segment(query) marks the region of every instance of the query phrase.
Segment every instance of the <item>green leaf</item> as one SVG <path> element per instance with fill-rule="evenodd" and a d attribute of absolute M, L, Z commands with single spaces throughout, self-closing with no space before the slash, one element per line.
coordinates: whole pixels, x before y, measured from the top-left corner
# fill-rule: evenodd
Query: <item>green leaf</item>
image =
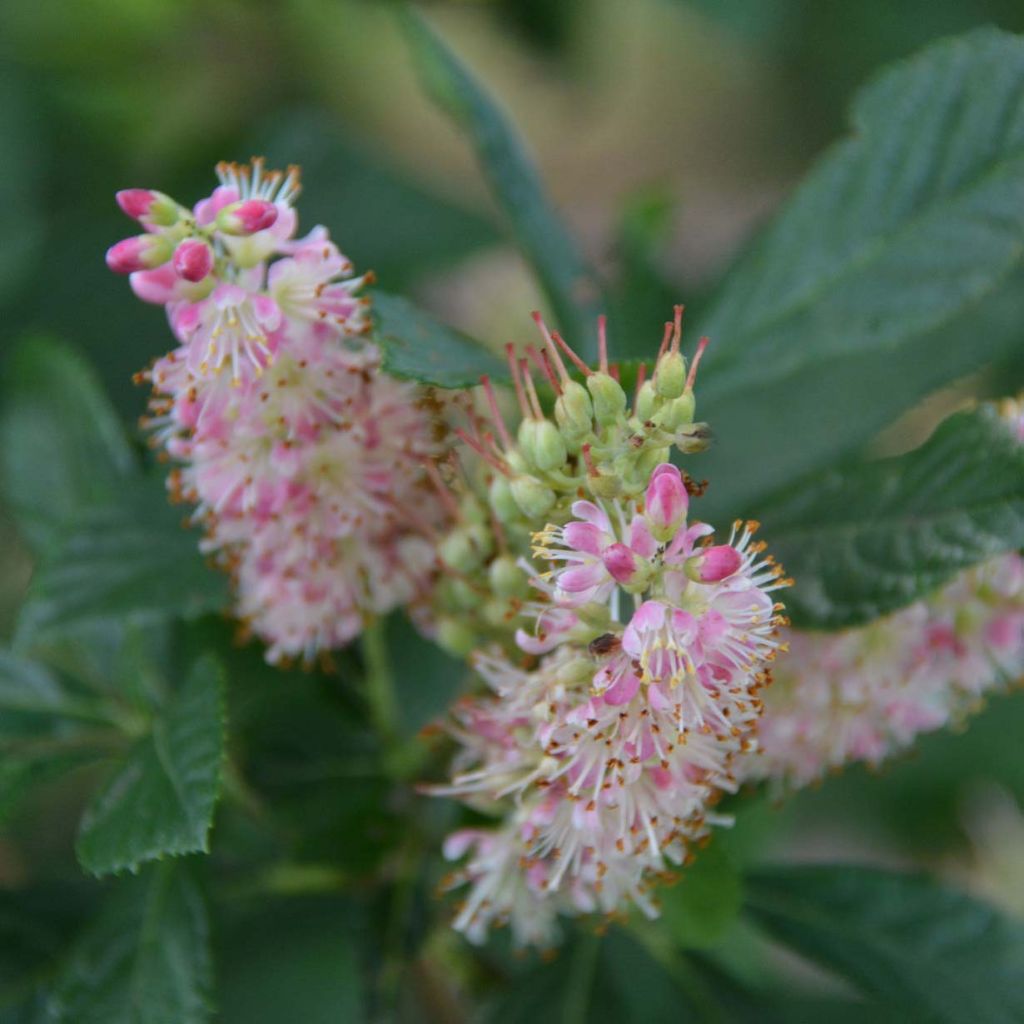
<path fill-rule="evenodd" d="M 100 502 L 117 494 L 123 481 L 137 469 L 137 463 L 118 419 L 109 404 L 92 368 L 70 347 L 43 336 L 24 340 L 11 354 L 5 368 L 0 415 L 0 482 L 5 500 L 26 536 L 38 549 L 52 541 L 62 525 L 69 523 L 83 505 Z"/>
<path fill-rule="evenodd" d="M 180 690 L 154 718 L 150 734 L 138 742 L 90 802 L 82 818 L 76 849 L 82 867 L 98 875 L 128 869 L 134 870 L 143 862 L 165 856 L 207 851 L 213 813 L 221 787 L 224 752 L 225 719 L 222 672 L 216 662 L 206 656 L 195 663 Z"/>
<path fill-rule="evenodd" d="M 65 683 L 41 664 L 25 659 L 11 652 L 0 649 L 0 739 L 4 736 L 11 721 L 10 715 L 25 714 L 43 715 L 52 717 L 83 718 L 90 720 L 102 719 L 101 708 L 97 703 L 73 694 Z"/>
<path fill-rule="evenodd" d="M 1010 1024 L 1024 1019 L 1024 926 L 963 894 L 936 884 L 923 877 L 852 866 L 793 866 L 758 871 L 747 877 L 747 908 L 756 920 L 777 940 L 854 983 L 867 995 L 905 1013 L 908 1019 L 943 1024 Z"/>
<path fill-rule="evenodd" d="M 603 311 L 600 288 L 545 194 L 538 175 L 506 115 L 428 24 L 410 9 L 404 21 L 425 89 L 468 137 L 495 196 L 504 211 L 517 242 L 533 268 L 550 301 L 556 320 L 567 339 L 585 358 L 594 355 L 597 314 Z"/>
<path fill-rule="evenodd" d="M 142 877 L 120 883 L 95 924 L 82 937 L 47 1000 L 45 1019 L 52 1024 L 203 1024 L 211 1018 L 212 967 L 207 916 L 201 893 L 182 866 L 166 863 L 151 867 Z"/>
<path fill-rule="evenodd" d="M 712 337 L 698 395 L 702 413 L 720 434 L 720 451 L 707 461 L 709 477 L 726 479 L 714 501 L 733 509 L 788 479 L 861 444 L 925 392 L 992 359 L 1021 338 L 1021 286 L 1008 284 L 1024 258 L 1024 40 L 995 30 L 983 30 L 933 46 L 876 78 L 859 96 L 853 108 L 853 134 L 826 154 L 774 223 L 733 270 L 698 332 Z"/>
<path fill-rule="evenodd" d="M 678 883 L 661 891 L 662 919 L 674 942 L 684 948 L 703 948 L 717 945 L 727 933 L 739 914 L 742 903 L 742 879 L 735 863 L 720 843 L 714 841 L 709 847 L 699 852 L 694 863 L 681 872 Z"/>
<path fill-rule="evenodd" d="M 183 510 L 170 505 L 161 479 L 148 477 L 124 483 L 111 501 L 83 509 L 56 540 L 53 553 L 42 562 L 34 578 L 18 624 L 18 642 L 111 617 L 123 621 L 149 620 L 166 615 L 190 618 L 224 607 L 227 601 L 227 578 L 208 567 L 198 549 L 198 533 L 183 528 Z"/>
<path fill-rule="evenodd" d="M 500 380 L 508 377 L 507 365 L 479 343 L 454 329 L 441 324 L 403 298 L 376 291 L 373 297 L 373 309 L 376 326 L 375 339 L 384 353 L 384 368 L 393 375 L 444 388 L 463 388 L 478 384 L 482 375 L 486 374 Z"/>
<path fill-rule="evenodd" d="M 796 484 L 760 510 L 770 546 L 797 583 L 784 597 L 788 612 L 798 626 L 837 629 L 871 620 L 930 593 L 957 572 L 996 554 L 1024 547 L 1024 449 L 994 412 L 988 409 L 949 417 L 923 446 L 905 455 L 819 474 Z"/>

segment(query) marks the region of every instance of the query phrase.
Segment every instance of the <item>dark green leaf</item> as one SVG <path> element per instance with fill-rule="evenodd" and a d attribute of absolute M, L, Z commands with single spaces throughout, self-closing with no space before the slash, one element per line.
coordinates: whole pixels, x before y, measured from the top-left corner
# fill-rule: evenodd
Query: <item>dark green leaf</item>
<path fill-rule="evenodd" d="M 20 641 L 102 619 L 147 620 L 166 615 L 192 617 L 225 607 L 227 596 L 226 578 L 208 567 L 198 549 L 198 533 L 183 528 L 184 511 L 169 504 L 162 480 L 148 476 L 122 485 L 115 500 L 85 509 L 61 532 L 53 553 L 43 561 L 33 581 L 17 628 Z"/>
<path fill-rule="evenodd" d="M 150 735 L 139 741 L 88 805 L 83 817 L 76 846 L 79 861 L 86 870 L 99 874 L 137 868 L 142 862 L 165 856 L 207 851 L 213 813 L 221 785 L 225 726 L 222 672 L 210 657 L 196 662 L 180 690 L 154 718 Z"/>
<path fill-rule="evenodd" d="M 923 877 L 852 866 L 796 866 L 757 871 L 747 879 L 747 906 L 752 915 L 775 939 L 855 983 L 864 993 L 906 1014 L 909 1020 L 951 1024 L 1010 1024 L 1024 1019 L 1024 991 L 1019 982 L 1024 973 L 1024 926 L 963 894 L 936 884 Z"/>
<path fill-rule="evenodd" d="M 61 526 L 70 522 L 82 506 L 102 501 L 116 495 L 124 479 L 137 468 L 135 457 L 91 367 L 70 347 L 42 336 L 23 341 L 11 354 L 6 364 L 0 416 L 0 475 L 4 496 L 26 537 L 38 548 L 52 541 Z"/>
<path fill-rule="evenodd" d="M 505 364 L 479 343 L 455 330 L 440 323 L 405 299 L 378 291 L 374 293 L 373 306 L 376 325 L 375 339 L 383 350 L 385 368 L 394 375 L 445 388 L 462 388 L 478 384 L 481 376 L 485 374 L 501 379 L 509 375 Z"/>
<path fill-rule="evenodd" d="M 928 442 L 906 455 L 816 475 L 793 486 L 761 509 L 770 546 L 796 580 L 796 586 L 784 596 L 788 611 L 800 627 L 839 628 L 868 621 L 930 593 L 952 575 L 995 554 L 1024 546 L 1024 449 L 992 410 L 958 414 L 943 423 Z"/>
<path fill-rule="evenodd" d="M 424 85 L 435 102 L 450 116 L 471 141 L 484 174 L 508 218 L 512 232 L 548 296 L 559 327 L 573 346 L 587 358 L 593 355 L 596 339 L 596 315 L 602 311 L 600 289 L 544 192 L 542 184 L 505 114 L 437 35 L 419 16 L 410 11 L 404 19 Z"/>
<path fill-rule="evenodd" d="M 210 1019 L 212 971 L 206 910 L 200 892 L 183 867 L 168 862 L 151 867 L 142 877 L 121 883 L 96 923 L 83 935 L 48 999 L 46 1019 L 51 1024 L 203 1024 Z"/>
<path fill-rule="evenodd" d="M 699 852 L 696 861 L 680 873 L 679 881 L 674 886 L 661 889 L 662 919 L 674 942 L 683 948 L 701 948 L 715 945 L 722 940 L 738 916 L 742 902 L 742 880 L 735 863 L 720 843 L 714 841 L 708 848 Z"/>
<path fill-rule="evenodd" d="M 734 510 L 778 483 L 857 446 L 927 390 L 986 363 L 1022 337 L 1020 285 L 1001 293 L 1024 256 L 1024 40 L 986 29 L 936 45 L 879 77 L 857 98 L 853 113 L 854 134 L 829 152 L 776 221 L 729 276 L 700 333 L 712 336 L 698 401 L 722 440 L 719 454 L 708 460 L 708 475 L 722 480 L 714 500 Z"/>

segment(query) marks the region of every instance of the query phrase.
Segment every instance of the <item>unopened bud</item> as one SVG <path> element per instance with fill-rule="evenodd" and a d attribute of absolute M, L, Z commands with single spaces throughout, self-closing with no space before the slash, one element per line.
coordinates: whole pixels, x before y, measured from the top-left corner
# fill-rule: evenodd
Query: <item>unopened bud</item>
<path fill-rule="evenodd" d="M 645 500 L 645 516 L 653 536 L 659 541 L 664 542 L 672 538 L 685 521 L 687 515 L 689 498 L 679 470 L 673 465 L 667 463 L 657 467 L 652 475 L 646 491 Z"/>
<path fill-rule="evenodd" d="M 489 487 L 488 498 L 490 506 L 499 521 L 505 523 L 513 522 L 521 517 L 521 513 L 512 492 L 510 482 L 504 475 L 497 475 L 492 481 Z"/>
<path fill-rule="evenodd" d="M 568 381 L 563 384 L 562 393 L 555 402 L 554 411 L 555 418 L 566 439 L 571 443 L 579 441 L 592 432 L 593 407 L 589 394 L 584 386 L 575 381 Z"/>
<path fill-rule="evenodd" d="M 567 449 L 564 439 L 555 424 L 546 419 L 537 422 L 534 438 L 533 460 L 538 469 L 545 472 L 558 469 L 564 466 L 567 456 Z"/>
<path fill-rule="evenodd" d="M 227 205 L 219 212 L 216 219 L 216 225 L 219 230 L 231 235 L 249 235 L 270 228 L 278 218 L 278 209 L 273 203 L 258 199 L 249 199 Z"/>
<path fill-rule="evenodd" d="M 650 421 L 654 416 L 659 406 L 659 397 L 653 381 L 647 380 L 640 386 L 636 404 L 636 414 L 638 419 L 643 422 Z"/>
<path fill-rule="evenodd" d="M 610 499 L 618 496 L 622 490 L 622 481 L 618 473 L 599 472 L 595 475 L 587 475 L 587 484 L 593 495 L 601 498 Z"/>
<path fill-rule="evenodd" d="M 164 227 L 171 226 L 177 222 L 182 212 L 181 207 L 169 197 L 159 192 L 146 189 L 128 189 L 117 192 L 116 199 L 122 211 L 130 217 L 144 223 Z"/>
<path fill-rule="evenodd" d="M 676 399 L 683 393 L 686 382 L 686 363 L 681 354 L 675 351 L 670 351 L 665 353 L 657 363 L 654 379 L 655 386 L 659 395 L 666 399 Z"/>
<path fill-rule="evenodd" d="M 652 568 L 649 562 L 623 543 L 614 543 L 605 548 L 601 555 L 603 563 L 611 576 L 628 591 L 639 592 L 646 589 L 652 574 Z"/>
<path fill-rule="evenodd" d="M 128 274 L 161 266 L 171 258 L 173 250 L 171 243 L 161 235 L 151 234 L 144 234 L 122 240 L 109 248 L 106 254 L 106 262 L 109 268 L 116 273 Z"/>
<path fill-rule="evenodd" d="M 464 621 L 448 618 L 444 618 L 438 621 L 436 634 L 438 645 L 450 654 L 461 658 L 467 656 L 477 645 L 478 639 L 474 630 L 467 626 Z"/>
<path fill-rule="evenodd" d="M 681 452 L 689 454 L 705 451 L 710 446 L 713 435 L 708 423 L 690 423 L 678 431 L 674 439 L 677 447 Z"/>
<path fill-rule="evenodd" d="M 469 572 L 480 566 L 484 555 L 478 538 L 473 530 L 462 527 L 454 530 L 446 537 L 442 541 L 439 548 L 440 557 L 448 567 L 460 572 Z"/>
<path fill-rule="evenodd" d="M 586 378 L 586 384 L 593 400 L 594 416 L 599 425 L 608 426 L 618 422 L 626 408 L 626 394 L 619 383 L 606 373 L 593 373 Z"/>
<path fill-rule="evenodd" d="M 512 496 L 519 510 L 526 518 L 531 519 L 539 518 L 547 513 L 555 503 L 556 497 L 553 491 L 541 482 L 530 476 L 522 475 L 512 480 L 510 486 Z"/>
<path fill-rule="evenodd" d="M 492 561 L 488 570 L 489 583 L 494 593 L 503 598 L 526 596 L 530 587 L 527 574 L 512 556 L 502 555 Z"/>
<path fill-rule="evenodd" d="M 174 251 L 172 262 L 173 269 L 180 278 L 193 283 L 201 282 L 211 273 L 214 263 L 214 256 L 212 248 L 204 239 L 189 238 L 181 242 Z"/>
<path fill-rule="evenodd" d="M 695 581 L 705 583 L 718 582 L 731 576 L 739 569 L 742 560 L 738 551 L 730 545 L 717 545 L 705 549 L 700 553 L 688 559 L 685 565 L 686 576 Z"/>

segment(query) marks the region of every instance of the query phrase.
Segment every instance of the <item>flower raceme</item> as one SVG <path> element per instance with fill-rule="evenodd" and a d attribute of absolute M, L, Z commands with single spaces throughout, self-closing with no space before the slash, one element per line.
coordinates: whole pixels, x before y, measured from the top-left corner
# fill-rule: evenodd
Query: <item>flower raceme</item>
<path fill-rule="evenodd" d="M 219 187 L 190 210 L 161 193 L 136 188 L 117 194 L 121 208 L 147 231 L 112 247 L 106 261 L 116 272 L 127 272 L 137 297 L 164 306 L 178 345 L 142 375 L 155 389 L 148 422 L 154 440 L 179 464 L 169 477 L 174 497 L 196 505 L 195 518 L 207 527 L 203 547 L 234 576 L 237 612 L 243 623 L 266 642 L 268 659 L 311 658 L 358 635 L 367 616 L 410 601 L 425 589 L 434 565 L 433 546 L 423 533 L 443 522 L 444 510 L 423 474 L 422 462 L 433 454 L 432 425 L 413 388 L 379 374 L 379 352 L 368 338 L 368 300 L 357 295 L 369 275 L 357 278 L 322 226 L 296 239 L 297 217 L 292 205 L 299 192 L 299 171 L 270 172 L 256 159 L 250 165 L 218 164 Z"/>
<path fill-rule="evenodd" d="M 491 514 L 509 535 L 543 515 L 548 524 L 533 530 L 533 561 L 520 563 L 532 594 L 517 601 L 515 647 L 484 643 L 470 658 L 491 692 L 459 703 L 450 729 L 460 746 L 451 783 L 431 790 L 500 817 L 498 827 L 466 829 L 451 836 L 446 852 L 465 861 L 448 883 L 469 888 L 454 924 L 477 942 L 493 924 L 510 923 L 517 943 L 547 946 L 557 941 L 559 913 L 619 913 L 633 903 L 652 916 L 658 911 L 651 886 L 689 859 L 691 847 L 727 820 L 712 810 L 722 794 L 735 790 L 742 760 L 750 755 L 782 615 L 770 592 L 789 583 L 753 536 L 757 524 L 736 523 L 726 544 L 711 545 L 712 527 L 689 521 L 690 480 L 666 459 L 669 442 L 688 450 L 693 416 L 692 380 L 678 351 L 679 310 L 667 333 L 649 389 L 642 377 L 632 410 L 608 366 L 602 337 L 601 369 L 585 375 L 589 418 L 556 413 L 553 425 L 534 402 L 528 369 L 517 366 L 524 418 L 534 425 L 514 442 L 504 426 L 466 436 L 490 470 Z M 494 500 L 496 482 L 525 474 L 552 493 L 543 512 L 531 514 L 522 502 Z M 560 462 L 538 457 L 543 422 L 557 428 L 564 447 Z M 552 359 L 546 374 L 559 401 L 569 397 L 571 381 Z M 685 415 L 660 416 L 687 392 Z M 549 355 L 562 345 L 544 329 Z M 644 420 L 635 410 L 648 401 Z"/>

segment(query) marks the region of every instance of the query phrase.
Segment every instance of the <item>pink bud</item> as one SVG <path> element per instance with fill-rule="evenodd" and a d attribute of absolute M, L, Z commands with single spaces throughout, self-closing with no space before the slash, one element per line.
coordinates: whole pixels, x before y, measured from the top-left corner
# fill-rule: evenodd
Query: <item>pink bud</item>
<path fill-rule="evenodd" d="M 686 573 L 693 579 L 699 582 L 709 583 L 723 580 L 734 574 L 741 566 L 741 556 L 735 548 L 729 545 L 717 545 L 705 549 L 687 561 Z"/>
<path fill-rule="evenodd" d="M 178 220 L 179 208 L 175 202 L 162 193 L 146 189 L 128 189 L 117 192 L 116 199 L 122 211 L 130 217 L 148 224 L 163 226 L 170 226 Z"/>
<path fill-rule="evenodd" d="M 270 228 L 278 218 L 278 210 L 274 204 L 264 200 L 251 199 L 233 203 L 221 210 L 216 219 L 217 226 L 227 233 L 237 235 L 247 235 Z"/>
<path fill-rule="evenodd" d="M 676 532 L 686 519 L 689 498 L 679 470 L 669 463 L 663 463 L 654 470 L 647 488 L 645 500 L 646 515 L 651 531 L 659 541 L 669 540 Z"/>
<path fill-rule="evenodd" d="M 602 560 L 609 574 L 620 584 L 627 587 L 642 587 L 646 585 L 650 577 L 650 567 L 646 560 L 636 554 L 633 550 L 623 543 L 614 543 L 605 548 L 602 554 Z"/>
<path fill-rule="evenodd" d="M 182 241 L 174 251 L 172 263 L 175 273 L 184 280 L 195 283 L 204 280 L 213 269 L 214 258 L 211 246 L 203 240 L 193 238 Z"/>
<path fill-rule="evenodd" d="M 120 241 L 108 249 L 106 256 L 106 262 L 109 268 L 116 273 L 127 274 L 142 270 L 155 268 L 166 263 L 172 254 L 171 244 L 161 235 L 144 234 Z"/>

